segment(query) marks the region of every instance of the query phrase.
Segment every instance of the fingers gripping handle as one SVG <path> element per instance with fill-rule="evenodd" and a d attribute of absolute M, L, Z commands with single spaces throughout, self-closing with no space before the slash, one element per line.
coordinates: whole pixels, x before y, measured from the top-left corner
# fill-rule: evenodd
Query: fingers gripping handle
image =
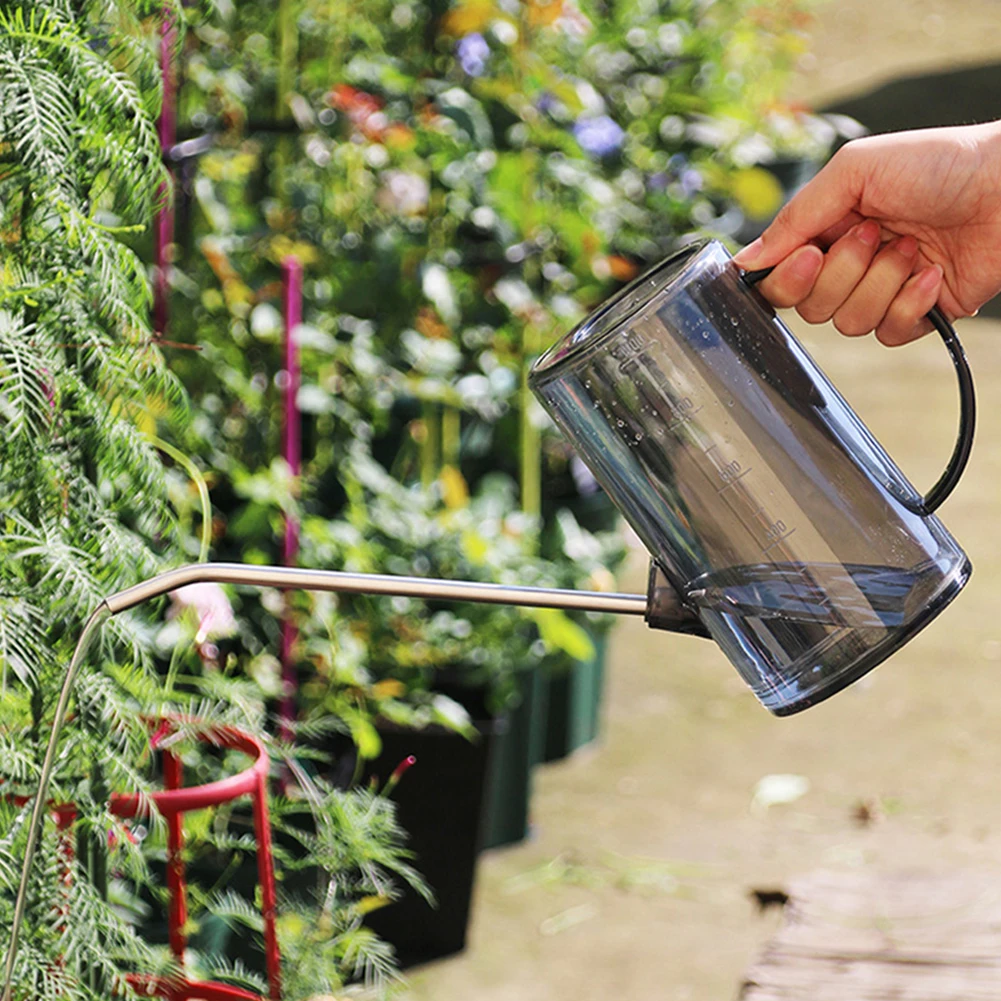
<path fill-rule="evenodd" d="M 950 355 L 958 377 L 960 396 L 959 432 L 956 444 L 945 471 L 923 499 L 921 513 L 929 514 L 935 511 L 951 493 L 962 476 L 971 454 L 975 431 L 976 417 L 976 399 L 972 374 L 964 350 L 953 326 L 936 306 L 927 313 L 927 318 L 939 333 Z M 766 268 L 758 270 L 743 272 L 741 277 L 746 284 L 752 286 L 767 277 L 775 268 Z"/>

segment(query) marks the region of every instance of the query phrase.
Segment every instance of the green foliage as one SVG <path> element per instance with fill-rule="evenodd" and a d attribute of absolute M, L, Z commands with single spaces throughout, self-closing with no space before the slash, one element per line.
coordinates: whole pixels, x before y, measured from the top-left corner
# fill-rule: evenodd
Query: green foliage
<path fill-rule="evenodd" d="M 477 495 L 450 505 L 443 504 L 435 491 L 399 484 L 361 450 L 357 450 L 341 468 L 348 499 L 342 519 L 308 518 L 302 526 L 303 555 L 311 564 L 339 566 L 347 570 L 533 586 L 556 586 L 557 568 L 534 555 L 536 537 L 534 521 L 518 510 L 512 482 L 502 474 L 482 479 Z M 427 602 L 411 598 L 357 597 L 343 599 L 339 605 L 363 654 L 367 676 L 381 680 L 396 679 L 414 691 L 434 686 L 439 672 L 460 673 L 465 683 L 487 685 L 499 709 L 512 694 L 513 671 L 539 665 L 547 647 L 539 642 L 538 615 L 523 608 L 456 602 Z M 564 641 L 578 629 L 563 613 L 554 611 L 552 618 L 563 625 L 548 630 L 547 640 Z M 305 696 L 313 701 L 323 684 L 307 685 Z M 343 653 L 332 662 L 342 663 Z"/>
<path fill-rule="evenodd" d="M 105 597 L 197 552 L 198 507 L 206 495 L 198 468 L 157 433 L 183 438 L 188 415 L 178 379 L 167 367 L 148 321 L 150 291 L 144 264 L 131 245 L 168 192 L 155 121 L 161 93 L 153 45 L 165 7 L 160 2 L 8 1 L 0 6 L 0 691 L 0 940 L 8 937 L 31 804 L 57 692 L 85 617 Z M 157 884 L 156 860 L 165 834 L 154 811 L 138 826 L 113 817 L 107 803 L 114 792 L 128 790 L 145 800 L 160 783 L 146 719 L 180 711 L 214 724 L 229 721 L 261 734 L 266 722 L 260 685 L 207 668 L 191 650 L 199 622 L 188 633 L 185 612 L 175 615 L 175 657 L 166 675 L 147 612 L 114 618 L 79 674 L 70 721 L 63 731 L 51 800 L 75 805 L 76 822 L 65 835 L 47 820 L 35 865 L 14 978 L 14 996 L 87 1000 L 124 992 L 123 973 L 168 974 L 175 968 L 164 947 L 149 945 L 131 919 Z M 320 908 L 332 932 L 312 932 L 324 957 L 297 978 L 293 961 L 286 998 L 308 998 L 321 986 L 365 975 L 377 983 L 392 975 L 392 960 L 386 945 L 359 930 L 358 902 L 367 893 L 394 894 L 391 877 L 411 878 L 390 802 L 365 791 L 326 791 L 307 806 L 325 813 L 301 849 L 324 881 L 342 887 L 335 899 L 285 904 L 283 922 Z M 186 762 L 191 781 L 207 780 L 246 766 L 243 758 L 190 748 Z M 191 818 L 191 851 L 210 842 L 205 812 Z M 232 893 L 222 902 L 249 919 L 255 901 L 237 905 Z M 177 467 L 165 473 L 156 449 L 171 456 Z M 349 848 L 334 852 L 337 837 L 349 838 Z M 229 849 L 252 850 L 238 835 Z"/>
<path fill-rule="evenodd" d="M 144 431 L 151 408 L 169 417 L 177 410 L 181 393 L 161 357 L 146 320 L 150 294 L 143 264 L 121 238 L 146 226 L 164 177 L 153 119 L 159 100 L 156 66 L 142 40 L 138 9 L 130 3 L 11 2 L 0 8 L 0 452 L 0 723 L 5 751 L 0 759 L 4 796 L 32 795 L 54 698 L 83 620 L 103 595 L 151 575 L 173 554 L 173 527 L 160 463 Z M 141 623 L 126 617 L 106 633 L 102 648 L 80 676 L 74 720 L 61 745 L 60 778 L 51 792 L 55 802 L 75 801 L 80 812 L 78 871 L 103 861 L 107 795 L 112 788 L 149 789 L 133 767 L 147 740 L 129 685 L 151 667 Z M 164 965 L 113 910 L 100 877 L 64 882 L 65 848 L 49 825 L 43 838 L 14 989 L 32 997 L 104 997 L 118 969 L 159 969 Z M 4 859 L 20 859 L 26 812 L 5 798 L 0 815 Z M 9 927 L 16 876 L 6 865 L 0 871 L 0 928 Z M 101 664 L 122 664 L 122 674 L 104 673 Z M 69 908 L 75 916 L 67 928 L 59 917 Z"/>
<path fill-rule="evenodd" d="M 310 565 L 497 579 L 558 579 L 565 585 L 607 589 L 622 551 L 588 532 L 611 524 L 607 501 L 580 491 L 580 471 L 528 392 L 524 374 L 538 352 L 608 293 L 698 230 L 728 238 L 750 236 L 783 197 L 776 171 L 785 158 L 819 158 L 837 137 L 831 123 L 782 104 L 780 86 L 803 47 L 803 2 L 623 0 L 613 5 L 565 0 L 376 0 L 368 3 L 288 0 L 279 7 L 238 3 L 195 25 L 184 58 L 182 133 L 214 135 L 210 152 L 183 168 L 186 197 L 173 280 L 174 335 L 200 347 L 177 358 L 196 405 L 194 448 L 214 471 L 218 554 L 255 561 L 276 561 L 285 516 L 304 522 L 302 561 Z M 430 609 L 419 602 L 298 599 L 299 659 L 311 705 L 345 701 L 338 693 L 394 676 L 419 693 L 446 665 L 493 686 L 503 702 L 513 668 L 534 666 L 547 648 L 551 667 L 588 655 L 590 640 L 581 632 L 608 624 L 498 609 Z M 303 471 L 297 483 L 282 462 L 280 265 L 292 253 L 305 265 L 305 322 L 297 332 L 302 351 Z M 498 473 L 515 483 L 502 518 L 524 512 L 517 552 L 489 549 L 481 567 L 461 557 L 464 525 L 480 517 L 466 499 L 495 491 Z M 253 655 L 276 641 L 273 612 L 242 604 Z M 356 493 L 359 446 L 391 474 Z M 448 634 L 454 621 L 474 626 L 468 639 Z M 354 731 L 375 746 L 360 721 Z"/>
<path fill-rule="evenodd" d="M 281 745 L 268 740 L 270 753 L 293 770 L 295 799 L 272 795 L 269 805 L 278 893 L 277 928 L 282 957 L 282 997 L 295 1001 L 337 992 L 361 981 L 381 996 L 398 977 L 391 947 L 363 927 L 364 914 L 397 898 L 401 882 L 408 882 L 422 893 L 429 893 L 410 863 L 405 834 L 396 823 L 394 805 L 379 789 L 336 789 L 323 780 L 309 776 Z M 267 994 L 264 972 L 263 923 L 257 877 L 257 851 L 248 804 L 238 802 L 185 816 L 185 858 L 188 889 L 188 918 L 185 929 L 190 941 L 188 975 L 231 983 Z M 180 728 L 164 742 L 202 782 L 217 780 L 246 766 L 246 758 L 238 752 L 205 753 L 205 744 L 192 739 L 212 733 L 202 725 Z M 128 911 L 145 938 L 161 938 L 139 883 L 121 875 L 117 885 L 119 906 Z M 142 837 L 141 854 L 162 875 L 166 855 L 165 833 L 159 828 L 144 836 L 144 828 L 131 824 L 124 828 L 123 842 Z M 163 912 L 167 897 L 161 884 L 146 888 Z"/>
<path fill-rule="evenodd" d="M 168 371 L 146 318 L 151 296 L 136 246 L 167 186 L 153 122 L 160 96 L 151 38 L 163 9 L 149 0 L 8 0 L 0 6 L 0 771 L 0 931 L 9 921 L 26 814 L 16 797 L 31 794 L 55 692 L 83 618 L 100 598 L 212 543 L 215 557 L 275 563 L 285 518 L 302 521 L 302 561 L 318 566 L 605 589 L 622 545 L 592 531 L 606 516 L 528 394 L 524 373 L 537 353 L 605 295 L 696 230 L 743 238 L 782 197 L 772 166 L 786 156 L 819 156 L 835 137 L 830 124 L 781 105 L 778 87 L 801 42 L 799 0 L 620 0 L 614 4 L 565 0 L 284 0 L 276 5 L 242 2 L 199 13 L 183 41 L 183 129 L 215 133 L 211 152 L 179 169 L 177 266 L 171 269 L 174 338 L 200 350 L 177 352 Z M 116 618 L 81 675 L 52 797 L 78 805 L 74 880 L 65 886 L 65 847 L 49 823 L 41 848 L 16 988 L 29 997 L 103 998 L 121 970 L 170 967 L 121 916 L 148 891 L 164 834 L 157 824 L 140 846 L 106 808 L 112 790 L 152 791 L 156 775 L 143 716 L 175 711 L 264 730 L 266 699 L 279 695 L 279 622 L 290 603 L 300 634 L 295 653 L 311 711 L 296 729 L 304 741 L 353 738 L 364 756 L 377 754 L 376 714 L 398 724 L 469 721 L 429 688 L 442 668 L 488 684 L 503 703 L 515 668 L 587 657 L 594 622 L 557 613 L 322 596 L 223 596 L 208 611 L 177 595 L 159 632 L 142 616 Z M 388 802 L 371 791 L 336 791 L 309 777 L 318 757 L 306 749 L 288 762 L 307 801 L 275 804 L 283 874 L 319 868 L 308 894 L 285 893 L 281 930 L 292 1000 L 393 973 L 387 949 L 362 926 L 365 909 L 392 897 L 392 878 L 414 879 Z M 280 265 L 292 253 L 306 266 L 306 317 L 296 334 L 303 353 L 304 473 L 297 480 L 281 460 Z M 251 845 L 236 813 L 188 818 L 191 852 L 244 856 Z M 260 931 L 252 900 L 222 879 L 192 895 L 201 912 Z M 240 762 L 190 747 L 185 762 L 192 782 L 232 771 Z M 201 968 L 239 982 L 259 983 L 259 968 L 206 951 Z M 166 473 L 153 447 L 157 433 L 176 441 Z M 179 383 L 194 403 L 186 424 Z"/>

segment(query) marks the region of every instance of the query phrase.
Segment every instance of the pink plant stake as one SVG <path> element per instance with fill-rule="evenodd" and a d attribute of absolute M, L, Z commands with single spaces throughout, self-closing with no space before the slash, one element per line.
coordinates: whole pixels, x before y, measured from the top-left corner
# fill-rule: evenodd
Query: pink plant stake
<path fill-rule="evenodd" d="M 297 402 L 298 391 L 301 380 L 299 350 L 295 340 L 295 331 L 302 321 L 302 290 L 303 272 L 301 263 L 295 256 L 288 256 L 282 264 L 285 356 L 283 453 L 294 482 L 298 481 L 301 471 L 301 422 Z M 292 740 L 292 724 L 296 717 L 295 696 L 297 684 L 292 654 L 298 632 L 287 611 L 283 624 L 281 654 L 283 687 L 280 711 L 283 739 Z M 294 515 L 286 514 L 283 548 L 283 565 L 295 566 L 298 551 L 299 525 Z"/>
<path fill-rule="evenodd" d="M 168 320 L 168 285 L 169 247 L 173 243 L 174 221 L 172 199 L 173 175 L 171 171 L 171 183 L 162 185 L 157 194 L 161 206 L 154 217 L 154 290 L 153 321 L 154 333 L 160 337 L 165 336 Z M 169 7 L 165 7 L 161 28 L 160 49 L 160 66 L 163 83 L 163 99 L 158 125 L 161 150 L 165 156 L 174 145 L 176 140 L 176 70 L 174 56 L 176 33 L 173 13 Z"/>
<path fill-rule="evenodd" d="M 385 796 L 389 796 L 407 771 L 417 763 L 417 758 L 413 755 L 408 755 L 395 768 L 382 791 L 381 795 Z"/>

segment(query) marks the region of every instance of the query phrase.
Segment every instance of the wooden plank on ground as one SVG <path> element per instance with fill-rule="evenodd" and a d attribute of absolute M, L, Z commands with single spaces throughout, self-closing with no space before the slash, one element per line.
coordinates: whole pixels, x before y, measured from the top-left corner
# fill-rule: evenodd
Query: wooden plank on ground
<path fill-rule="evenodd" d="M 740 992 L 741 1001 L 1001 1001 L 1001 873 L 904 871 L 886 872 L 821 870 L 797 882 L 791 887 L 783 925 L 748 974 Z"/>

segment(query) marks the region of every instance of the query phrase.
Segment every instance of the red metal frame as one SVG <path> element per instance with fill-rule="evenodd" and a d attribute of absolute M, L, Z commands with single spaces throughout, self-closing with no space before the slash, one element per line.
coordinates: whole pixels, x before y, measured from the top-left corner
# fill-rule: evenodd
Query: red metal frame
<path fill-rule="evenodd" d="M 270 758 L 259 739 L 231 725 L 212 725 L 197 735 L 202 740 L 244 753 L 255 760 L 247 769 L 231 777 L 184 789 L 182 759 L 167 748 L 162 751 L 165 790 L 150 794 L 145 800 L 151 800 L 167 823 L 168 934 L 170 947 L 179 964 L 183 966 L 186 941 L 183 929 L 187 919 L 187 891 L 183 853 L 183 813 L 225 804 L 246 795 L 251 796 L 257 851 L 258 882 L 260 887 L 269 1001 L 281 1001 L 280 955 L 276 931 L 276 897 L 271 830 L 267 800 Z M 125 978 L 137 991 L 176 1001 L 263 1001 L 258 994 L 226 984 L 132 974 Z M 61 837 L 60 852 L 66 868 L 64 883 L 70 884 L 74 852 L 70 832 L 77 815 L 74 803 L 54 804 L 51 809 Z M 123 819 L 135 817 L 144 811 L 144 800 L 135 794 L 114 794 L 110 801 L 111 812 Z M 178 719 L 163 722 L 150 742 L 162 741 L 175 723 L 198 721 Z M 27 802 L 24 797 L 14 796 L 14 803 Z M 69 920 L 68 902 L 62 916 Z"/>
<path fill-rule="evenodd" d="M 200 982 L 134 975 L 130 975 L 125 979 L 139 994 L 152 994 L 170 1001 L 233 1001 L 261 1001 L 258 995 L 244 989 L 229 985 L 213 982 Z"/>
<path fill-rule="evenodd" d="M 267 801 L 267 785 L 270 761 L 263 744 L 256 738 L 234 727 L 222 725 L 209 728 L 199 735 L 200 739 L 247 754 L 254 759 L 252 766 L 237 774 L 214 782 L 182 789 L 183 771 L 180 757 L 164 749 L 164 782 L 167 788 L 149 797 L 166 820 L 168 833 L 167 882 L 170 899 L 168 926 L 170 946 L 178 962 L 182 964 L 186 942 L 183 929 L 187 919 L 186 884 L 184 876 L 182 814 L 226 803 L 245 795 L 251 795 L 257 851 L 258 878 L 261 894 L 265 955 L 270 1001 L 281 1001 L 280 957 L 275 924 L 276 896 L 270 823 Z M 185 1001 L 190 998 L 202 998 L 206 1001 L 239 1001 L 257 996 L 223 985 L 165 981 L 155 981 L 166 990 L 169 1001 Z M 133 817 L 142 810 L 141 798 L 134 794 L 115 794 L 111 800 L 111 812 L 122 818 Z"/>

